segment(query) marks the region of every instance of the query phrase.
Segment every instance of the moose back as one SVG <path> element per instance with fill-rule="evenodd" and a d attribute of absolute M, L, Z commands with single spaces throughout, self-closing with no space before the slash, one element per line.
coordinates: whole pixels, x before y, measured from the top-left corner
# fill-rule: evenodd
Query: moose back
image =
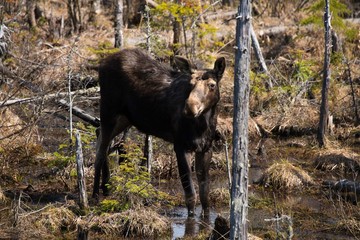
<path fill-rule="evenodd" d="M 141 50 L 137 49 L 124 49 L 117 53 L 110 55 L 102 61 L 99 67 L 99 77 L 101 98 L 100 103 L 100 115 L 101 121 L 100 134 L 97 140 L 93 197 L 98 199 L 100 184 L 100 176 L 102 175 L 101 187 L 104 194 L 107 194 L 107 184 L 109 180 L 109 168 L 107 160 L 108 147 L 113 138 L 130 126 L 134 126 L 140 131 L 163 139 L 174 144 L 179 174 L 184 191 L 189 216 L 194 216 L 196 197 L 191 175 L 190 161 L 191 153 L 195 153 L 195 164 L 196 174 L 199 186 L 199 195 L 204 215 L 208 215 L 209 211 L 208 195 L 209 191 L 209 167 L 212 155 L 212 142 L 215 134 L 216 122 L 216 107 L 220 97 L 219 84 L 225 69 L 225 60 L 222 56 L 216 60 L 213 69 L 199 70 L 193 69 L 189 61 L 180 57 L 175 57 L 174 61 L 177 69 L 172 68 L 153 59 Z"/>

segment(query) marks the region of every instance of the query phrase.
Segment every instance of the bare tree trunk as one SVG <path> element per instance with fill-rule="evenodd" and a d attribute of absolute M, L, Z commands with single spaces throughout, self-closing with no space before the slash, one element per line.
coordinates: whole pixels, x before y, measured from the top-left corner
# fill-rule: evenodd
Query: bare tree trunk
<path fill-rule="evenodd" d="M 331 39 L 330 16 L 330 11 L 329 0 L 326 0 L 325 12 L 324 16 L 325 38 L 325 43 L 324 64 L 322 92 L 322 98 L 320 110 L 320 118 L 318 131 L 317 138 L 319 145 L 319 147 L 325 147 L 325 132 L 327 127 L 328 113 L 328 92 L 330 81 L 330 61 Z"/>
<path fill-rule="evenodd" d="M 268 70 L 263 56 L 261 50 L 260 45 L 257 39 L 257 37 L 254 30 L 252 26 L 251 27 L 251 41 L 254 52 L 257 59 L 261 67 L 262 71 L 268 74 Z M 271 79 L 269 77 L 269 80 L 267 84 L 267 89 L 271 89 L 273 86 Z"/>
<path fill-rule="evenodd" d="M 251 0 L 244 0 L 239 3 L 236 30 L 236 43 L 234 81 L 234 108 L 233 131 L 233 150 L 232 179 L 231 200 L 230 223 L 230 239 L 237 240 L 246 240 L 248 236 L 247 218 L 248 210 L 248 130 L 249 108 L 249 96 L 250 86 L 249 79 L 251 44 L 250 45 L 251 33 Z"/>
<path fill-rule="evenodd" d="M 147 168 L 149 173 L 151 173 L 152 160 L 153 154 L 153 150 L 152 137 L 153 136 L 146 134 L 145 138 L 144 155 L 147 161 Z M 145 5 L 145 9 L 144 13 L 146 20 L 146 36 L 147 34 L 146 40 L 146 44 L 148 53 L 151 54 L 151 34 L 150 15 L 150 10 L 148 6 L 149 5 Z"/>
<path fill-rule="evenodd" d="M 30 28 L 33 28 L 37 26 L 35 14 L 36 2 L 36 0 L 26 0 L 26 7 L 28 22 Z"/>
<path fill-rule="evenodd" d="M 83 26 L 82 17 L 80 0 L 68 0 L 68 10 L 69 16 L 71 20 L 72 25 L 72 29 L 76 32 L 74 33 L 78 33 L 82 30 Z"/>
<path fill-rule="evenodd" d="M 115 0 L 115 23 L 114 21 L 115 29 L 115 47 L 117 48 L 119 48 L 123 47 L 123 0 Z"/>
<path fill-rule="evenodd" d="M 173 21 L 173 44 L 172 48 L 173 48 L 174 55 L 177 55 L 179 52 L 180 37 L 181 33 L 181 26 L 179 21 L 174 17 L 172 17 Z M 180 1 L 178 0 L 175 1 L 178 5 Z"/>
<path fill-rule="evenodd" d="M 89 206 L 88 203 L 88 199 L 86 190 L 86 186 L 84 170 L 84 163 L 83 159 L 82 146 L 80 133 L 77 131 L 75 132 L 76 142 L 76 153 L 77 171 L 77 175 L 79 191 L 79 203 L 80 207 L 83 211 L 87 211 Z"/>

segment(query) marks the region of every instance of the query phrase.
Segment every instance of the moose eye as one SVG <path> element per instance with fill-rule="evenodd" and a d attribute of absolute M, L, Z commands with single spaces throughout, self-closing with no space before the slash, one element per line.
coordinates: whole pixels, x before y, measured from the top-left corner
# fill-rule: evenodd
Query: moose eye
<path fill-rule="evenodd" d="M 208 86 L 210 90 L 215 90 L 216 86 L 216 83 L 212 82 L 208 83 Z"/>

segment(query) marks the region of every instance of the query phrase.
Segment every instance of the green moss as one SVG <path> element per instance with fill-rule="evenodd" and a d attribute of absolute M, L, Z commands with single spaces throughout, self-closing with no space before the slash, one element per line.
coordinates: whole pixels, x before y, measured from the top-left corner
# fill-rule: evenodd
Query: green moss
<path fill-rule="evenodd" d="M 119 212 L 119 211 L 127 209 L 127 207 L 126 206 L 122 206 L 119 201 L 111 199 L 106 199 L 102 201 L 101 200 L 100 207 L 101 212 Z"/>

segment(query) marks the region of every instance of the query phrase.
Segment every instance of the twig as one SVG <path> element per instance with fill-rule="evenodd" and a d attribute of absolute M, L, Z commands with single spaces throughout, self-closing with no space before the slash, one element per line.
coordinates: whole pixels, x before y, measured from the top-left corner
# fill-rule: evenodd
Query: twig
<path fill-rule="evenodd" d="M 26 217 L 33 214 L 40 212 L 47 208 L 51 206 L 52 205 L 46 205 L 46 206 L 40 209 L 25 213 L 21 214 L 19 214 L 19 217 Z"/>
<path fill-rule="evenodd" d="M 57 98 L 63 98 L 69 95 L 69 93 L 67 92 L 59 92 L 57 93 L 49 94 L 41 96 L 24 98 L 21 99 L 7 100 L 0 102 L 0 108 L 16 104 L 27 103 L 38 101 L 43 99 L 44 101 L 51 100 Z M 76 95 L 78 95 L 96 93 L 100 91 L 100 88 L 98 87 L 92 87 L 94 88 L 85 89 L 74 91 L 73 90 L 70 94 L 71 96 Z"/>

